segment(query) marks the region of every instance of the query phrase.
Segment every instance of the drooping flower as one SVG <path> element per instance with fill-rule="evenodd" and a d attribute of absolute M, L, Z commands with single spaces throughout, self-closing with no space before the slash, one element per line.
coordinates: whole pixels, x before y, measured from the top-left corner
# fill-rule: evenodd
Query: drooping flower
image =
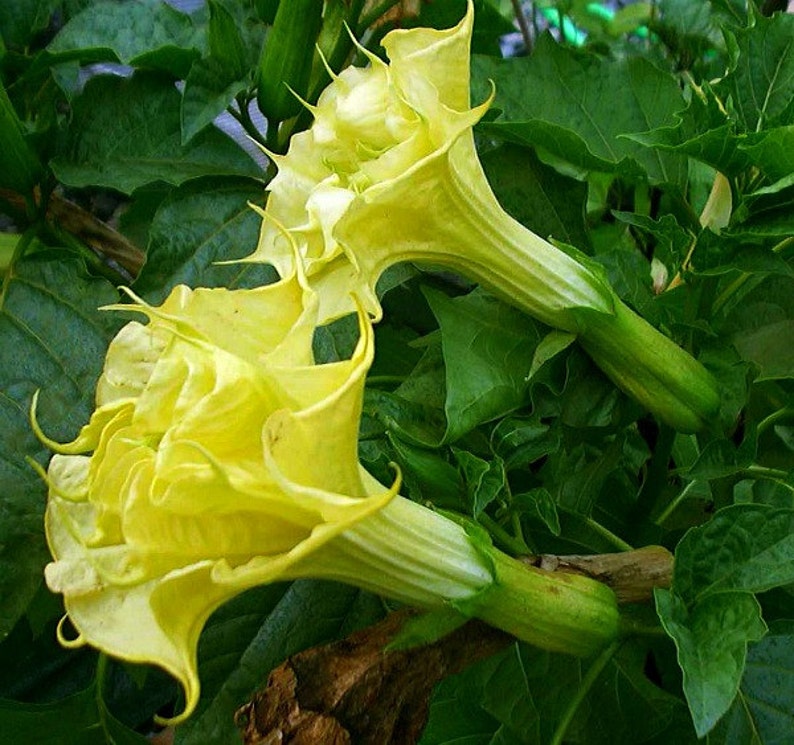
<path fill-rule="evenodd" d="M 111 343 L 97 389 L 95 413 L 73 442 L 61 445 L 48 439 L 33 421 L 38 434 L 57 453 L 49 463 L 46 532 L 53 559 L 44 572 L 50 590 L 63 594 L 67 615 L 79 636 L 70 642 L 59 629 L 60 639 L 67 645 L 89 644 L 124 660 L 157 664 L 175 676 L 185 688 L 186 708 L 174 721 L 187 717 L 198 703 L 197 642 L 211 612 L 241 590 L 272 581 L 310 577 L 340 580 L 423 608 L 457 607 L 548 649 L 588 655 L 618 635 L 618 616 L 614 595 L 606 586 L 582 577 L 552 575 L 521 564 L 471 536 L 458 523 L 397 495 L 399 479 L 390 489 L 378 483 L 358 464 L 357 439 L 365 376 L 372 359 L 372 327 L 365 313 L 360 312 L 360 340 L 350 360 L 316 366 L 312 358 L 312 337 L 317 315 L 316 300 L 294 273 L 279 283 L 253 290 L 176 288 L 162 306 L 126 305 L 148 317 L 148 324 L 128 323 Z"/>
<path fill-rule="evenodd" d="M 383 40 L 389 64 L 370 54 L 368 68 L 349 67 L 334 79 L 311 109 L 315 120 L 310 130 L 295 135 L 285 156 L 273 155 L 280 171 L 271 183 L 258 249 L 246 260 L 270 262 L 282 271 L 292 260 L 292 239 L 298 244 L 308 278 L 319 294 L 321 321 L 352 311 L 350 294 L 353 289 L 376 319 L 381 315 L 374 288 L 385 267 L 407 260 L 443 265 L 472 278 L 550 326 L 576 334 L 581 344 L 615 383 L 668 423 L 684 431 L 697 431 L 715 414 L 720 402 L 715 382 L 699 363 L 629 309 L 619 299 L 598 269 L 556 248 L 512 219 L 499 205 L 488 184 L 475 150 L 472 128 L 490 104 L 469 108 L 469 53 L 474 11 L 470 1 L 466 15 L 456 27 L 444 31 L 424 28 L 391 31 Z"/>

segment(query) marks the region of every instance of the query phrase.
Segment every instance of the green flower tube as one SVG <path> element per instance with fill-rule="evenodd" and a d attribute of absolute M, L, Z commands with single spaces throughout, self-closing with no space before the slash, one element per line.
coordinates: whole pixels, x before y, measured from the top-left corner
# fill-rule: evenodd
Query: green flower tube
<path fill-rule="evenodd" d="M 368 68 L 348 68 L 335 78 L 312 108 L 315 120 L 310 130 L 294 136 L 286 156 L 272 155 L 280 171 L 268 187 L 270 192 L 257 251 L 246 260 L 268 262 L 285 272 L 292 262 L 293 241 L 298 245 L 308 279 L 319 293 L 322 321 L 352 311 L 351 291 L 356 293 L 376 319 L 381 313 L 374 286 L 385 268 L 402 261 L 420 261 L 448 267 L 483 284 L 498 295 L 552 327 L 574 333 L 597 364 L 620 387 L 664 421 L 682 431 L 697 431 L 715 415 L 720 403 L 717 386 L 710 374 L 692 357 L 626 307 L 599 271 L 550 244 L 507 215 L 489 187 L 475 149 L 472 128 L 491 103 L 469 107 L 469 52 L 474 11 L 470 2 L 467 14 L 455 28 L 441 31 L 421 28 L 391 32 L 382 41 L 391 62 L 387 65 L 371 54 Z"/>
<path fill-rule="evenodd" d="M 64 596 L 66 613 L 78 636 L 69 640 L 61 627 L 58 638 L 67 646 L 90 645 L 124 660 L 160 665 L 183 684 L 186 708 L 173 722 L 189 717 L 200 697 L 196 647 L 203 625 L 214 610 L 242 590 L 266 583 L 305 577 L 339 580 L 424 609 L 456 609 L 465 616 L 475 616 L 546 649 L 587 656 L 618 636 L 617 599 L 608 587 L 585 577 L 553 574 L 529 567 L 501 553 L 450 519 L 398 495 L 399 479 L 389 488 L 378 483 L 358 464 L 357 441 L 365 378 L 373 357 L 373 331 L 365 312 L 360 312 L 360 341 L 351 359 L 323 366 L 312 363 L 312 338 L 317 317 L 316 298 L 294 276 L 255 290 L 176 288 L 161 307 L 124 305 L 149 317 L 149 324 L 128 323 L 112 341 L 97 388 L 95 413 L 73 442 L 61 445 L 48 439 L 33 420 L 38 436 L 55 451 L 46 474 L 49 490 L 45 527 L 53 561 L 44 569 L 48 588 Z"/>

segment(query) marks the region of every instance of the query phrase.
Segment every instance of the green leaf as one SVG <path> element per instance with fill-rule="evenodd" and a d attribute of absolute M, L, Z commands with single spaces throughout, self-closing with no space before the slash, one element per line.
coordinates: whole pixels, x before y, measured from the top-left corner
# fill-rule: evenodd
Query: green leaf
<path fill-rule="evenodd" d="M 703 449 L 695 462 L 686 472 L 686 477 L 695 480 L 709 480 L 737 474 L 748 468 L 755 461 L 756 453 L 754 447 L 738 447 L 730 440 L 722 438 L 710 441 Z"/>
<path fill-rule="evenodd" d="M 217 0 L 208 0 L 210 13 L 209 30 L 209 57 L 220 63 L 227 72 L 229 77 L 240 79 L 244 77 L 248 71 L 251 62 L 243 40 L 238 29 L 237 22 L 227 8 Z"/>
<path fill-rule="evenodd" d="M 532 363 L 528 376 L 529 380 L 533 378 L 544 364 L 555 357 L 570 346 L 576 339 L 576 335 L 571 333 L 558 330 L 552 330 L 542 339 L 536 348 L 533 356 Z"/>
<path fill-rule="evenodd" d="M 561 532 L 560 521 L 556 503 L 550 492 L 546 489 L 541 487 L 522 493 L 514 495 L 511 501 L 511 505 L 541 520 L 553 535 L 559 536 Z"/>
<path fill-rule="evenodd" d="M 414 499 L 431 501 L 437 507 L 460 510 L 464 509 L 466 489 L 463 479 L 457 469 L 434 451 L 408 444 L 397 437 L 390 437 L 389 441 L 396 455 L 395 459 L 403 468 L 406 488 Z"/>
<path fill-rule="evenodd" d="M 497 455 L 490 463 L 464 450 L 452 447 L 452 451 L 462 471 L 467 489 L 471 514 L 477 519 L 489 504 L 495 500 L 506 486 L 506 475 L 503 461 Z"/>
<path fill-rule="evenodd" d="M 254 287 L 272 282 L 277 274 L 269 265 L 243 263 L 218 267 L 217 262 L 244 257 L 252 253 L 256 245 L 261 219 L 247 203 L 262 200 L 260 184 L 248 179 L 197 179 L 173 191 L 158 208 L 150 227 L 147 260 L 135 284 L 135 290 L 154 303 L 161 302 L 175 284 L 182 283 L 191 286 L 219 287 Z"/>
<path fill-rule="evenodd" d="M 761 745 L 785 745 L 789 740 L 794 729 L 794 621 L 784 620 L 770 625 L 769 633 L 761 640 L 749 646 L 745 671 L 736 700 L 731 708 L 708 738 L 707 745 L 733 745 L 757 743 Z"/>
<path fill-rule="evenodd" d="M 634 179 L 646 174 L 653 183 L 684 184 L 686 177 L 686 162 L 681 156 L 650 151 L 624 136 L 675 124 L 674 114 L 685 106 L 680 91 L 673 77 L 640 58 L 606 60 L 558 45 L 547 35 L 539 40 L 531 57 L 504 60 L 475 56 L 473 60 L 474 100 L 483 100 L 488 96 L 489 79 L 495 82 L 497 94 L 494 106 L 502 111 L 500 119 L 482 125 L 483 130 L 507 140 L 544 148 L 558 157 L 584 169 L 619 173 Z"/>
<path fill-rule="evenodd" d="M 0 700 L 0 726 L 7 741 L 15 743 L 35 743 L 39 745 L 146 745 L 150 740 L 126 728 L 108 712 L 96 689 L 95 684 L 85 690 L 64 700 L 49 704 L 27 704 Z"/>
<path fill-rule="evenodd" d="M 513 217 L 537 234 L 545 238 L 551 237 L 585 250 L 590 244 L 584 221 L 587 192 L 586 184 L 562 175 L 552 168 L 542 163 L 532 150 L 508 143 L 484 153 L 481 159 L 488 181 L 503 208 Z"/>
<path fill-rule="evenodd" d="M 328 582 L 298 581 L 288 586 L 274 585 L 255 589 L 227 603 L 214 614 L 201 637 L 199 648 L 199 661 L 202 684 L 202 696 L 197 713 L 177 729 L 176 745 L 239 745 L 239 732 L 234 723 L 234 713 L 251 695 L 254 690 L 265 685 L 269 672 L 291 655 L 310 647 L 343 637 L 364 626 L 380 619 L 384 613 L 381 600 L 353 588 Z"/>
<path fill-rule="evenodd" d="M 210 13 L 209 30 L 209 55 L 194 62 L 186 78 L 181 107 L 182 144 L 188 142 L 227 108 L 236 95 L 245 89 L 249 82 L 249 63 L 247 51 L 237 27 L 236 21 L 225 7 L 216 1 L 210 1 L 209 6 Z"/>
<path fill-rule="evenodd" d="M 405 398 L 397 394 L 384 391 L 369 389 L 365 392 L 364 410 L 383 424 L 385 428 L 406 443 L 423 448 L 436 448 L 441 443 L 446 426 L 442 412 L 433 406 Z"/>
<path fill-rule="evenodd" d="M 405 622 L 398 633 L 387 646 L 384 651 L 388 652 L 400 650 L 405 650 L 430 644 L 437 641 L 469 621 L 469 618 L 450 606 L 439 610 L 423 613 L 417 616 L 411 617 Z"/>
<path fill-rule="evenodd" d="M 678 268 L 685 258 L 694 238 L 693 233 L 681 226 L 675 216 L 670 214 L 665 214 L 658 219 L 654 219 L 644 215 L 617 210 L 612 213 L 616 219 L 623 223 L 636 227 L 650 234 L 655 240 L 653 256 L 664 263 L 670 268 Z"/>
<path fill-rule="evenodd" d="M 794 111 L 791 104 L 794 97 L 794 16 L 778 13 L 769 19 L 756 12 L 753 25 L 748 28 L 735 30 L 735 65 L 731 72 L 717 87 L 717 91 L 731 97 L 734 109 L 745 131 L 754 132 L 771 127 L 793 123 Z"/>
<path fill-rule="evenodd" d="M 672 591 L 657 590 L 657 610 L 667 632 L 675 641 L 684 677 L 684 688 L 698 735 L 703 736 L 730 707 L 742 679 L 747 642 L 760 640 L 765 629 L 757 602 L 752 594 L 794 582 L 794 510 L 773 508 L 763 504 L 741 504 L 722 509 L 705 525 L 689 530 L 676 549 Z"/>
<path fill-rule="evenodd" d="M 0 3 L 0 38 L 8 48 L 21 49 L 28 46 L 31 40 L 48 26 L 52 15 L 60 4 L 60 0 L 14 0 L 7 2 Z"/>
<path fill-rule="evenodd" d="M 445 409 L 448 425 L 444 440 L 451 443 L 479 424 L 505 414 L 524 404 L 528 397 L 528 375 L 539 336 L 537 324 L 523 314 L 479 291 L 459 298 L 449 298 L 439 292 L 426 289 L 425 294 L 441 328 L 442 345 L 446 370 L 446 398 Z"/>
<path fill-rule="evenodd" d="M 194 61 L 186 78 L 181 107 L 181 141 L 183 145 L 187 143 L 225 110 L 238 94 L 246 88 L 246 80 L 230 77 L 226 66 L 212 58 Z"/>
<path fill-rule="evenodd" d="M 762 170 L 769 179 L 774 180 L 790 177 L 794 170 L 794 124 L 765 130 L 754 136 L 748 137 L 739 147 L 753 165 Z"/>
<path fill-rule="evenodd" d="M 36 440 L 29 422 L 30 399 L 37 388 L 42 390 L 38 412 L 39 423 L 47 434 L 57 440 L 69 441 L 92 411 L 94 384 L 100 373 L 107 345 L 120 320 L 114 314 L 97 312 L 97 307 L 117 301 L 118 293 L 108 281 L 87 276 L 81 263 L 60 252 L 42 255 L 15 263 L 6 276 L 0 301 L 0 337 L 3 351 L 0 381 L 0 481 L 3 485 L 3 497 L 0 503 L 0 638 L 7 635 L 26 607 L 41 582 L 43 566 L 47 557 L 43 532 L 43 515 L 46 487 L 25 459 L 30 456 L 45 465 L 49 454 Z"/>
<path fill-rule="evenodd" d="M 725 592 L 708 596 L 691 608 L 675 593 L 667 590 L 655 589 L 657 611 L 664 627 L 676 644 L 678 659 L 684 675 L 683 686 L 698 737 L 704 736 L 728 710 L 737 693 L 744 669 L 748 642 L 761 640 L 767 629 L 761 618 L 759 605 L 751 593 Z"/>
<path fill-rule="evenodd" d="M 214 128 L 202 131 L 187 145 L 181 145 L 180 94 L 168 79 L 152 74 L 137 74 L 128 80 L 113 76 L 99 76 L 91 80 L 75 103 L 65 149 L 51 164 L 56 176 L 64 183 L 74 187 L 103 186 L 128 194 L 138 188 L 156 181 L 177 185 L 199 176 L 262 176 L 259 167 L 236 143 Z"/>
<path fill-rule="evenodd" d="M 205 42 L 200 31 L 195 27 L 191 18 L 168 4 L 155 0 L 126 0 L 122 3 L 111 0 L 101 0 L 86 8 L 65 24 L 47 48 L 53 55 L 88 56 L 93 60 L 100 56 L 126 64 L 153 67 L 158 60 L 167 64 L 156 67 L 172 72 L 176 77 L 184 77 L 191 62 L 199 53 Z"/>
<path fill-rule="evenodd" d="M 341 361 L 350 359 L 354 353 L 355 347 L 359 340 L 359 323 L 356 315 L 351 314 L 336 320 L 329 324 L 315 328 L 313 342 L 314 357 L 317 364 L 322 364 Z"/>
<path fill-rule="evenodd" d="M 725 320 L 725 330 L 742 359 L 755 364 L 758 368 L 760 380 L 791 379 L 794 375 L 794 349 L 790 343 L 791 334 L 794 329 L 794 280 L 787 277 L 770 277 L 742 297 Z"/>
<path fill-rule="evenodd" d="M 737 135 L 737 124 L 729 118 L 722 103 L 705 82 L 701 91 L 703 99 L 698 95 L 693 95 L 688 106 L 676 114 L 676 124 L 661 126 L 646 132 L 625 135 L 637 144 L 664 151 L 688 155 L 709 165 L 729 176 L 738 175 L 748 165 L 748 155 L 738 147 L 744 140 L 744 136 Z"/>
<path fill-rule="evenodd" d="M 755 593 L 794 582 L 794 509 L 776 509 L 762 504 L 744 504 L 727 507 L 718 511 L 708 523 L 688 531 L 677 547 L 673 586 L 676 593 L 688 603 L 696 602 L 710 594 L 737 591 Z"/>
<path fill-rule="evenodd" d="M 518 417 L 506 417 L 499 422 L 493 430 L 492 443 L 495 452 L 502 457 L 508 470 L 527 467 L 539 459 L 561 448 L 561 434 L 558 427 L 553 428 L 548 424 L 541 422 L 537 415 L 530 418 Z"/>

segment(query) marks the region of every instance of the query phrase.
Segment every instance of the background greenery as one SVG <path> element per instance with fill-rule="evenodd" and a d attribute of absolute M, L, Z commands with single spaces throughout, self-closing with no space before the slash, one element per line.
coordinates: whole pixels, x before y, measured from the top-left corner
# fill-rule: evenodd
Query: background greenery
<path fill-rule="evenodd" d="M 511 553 L 592 553 L 660 543 L 676 552 L 675 581 L 651 606 L 635 609 L 650 633 L 625 642 L 596 675 L 591 664 L 517 644 L 438 686 L 422 743 L 626 743 L 790 744 L 794 725 L 794 276 L 794 17 L 738 0 L 667 0 L 629 5 L 611 18 L 578 0 L 530 4 L 523 55 L 503 59 L 499 38 L 513 30 L 513 3 L 481 0 L 476 4 L 472 96 L 480 102 L 495 81 L 496 103 L 476 131 L 480 155 L 493 188 L 505 208 L 535 232 L 575 246 L 602 264 L 622 298 L 696 355 L 718 378 L 725 397 L 719 423 L 710 431 L 686 437 L 661 426 L 616 389 L 574 344 L 456 277 L 403 266 L 383 279 L 385 319 L 377 328 L 377 356 L 369 379 L 360 450 L 365 466 L 388 482 L 391 459 L 402 465 L 408 497 L 474 517 Z M 268 127 L 255 110 L 261 55 L 277 43 L 310 73 L 295 78 L 304 97 L 315 98 L 327 80 L 301 24 L 284 39 L 269 35 L 277 0 L 206 0 L 189 15 L 157 0 L 8 0 L 0 6 L 0 187 L 0 254 L 3 269 L 0 327 L 0 742 L 137 744 L 153 730 L 152 716 L 179 710 L 178 690 L 163 673 L 59 647 L 53 633 L 63 607 L 43 586 L 45 489 L 27 459 L 45 464 L 48 455 L 31 433 L 27 415 L 31 394 L 41 388 L 41 426 L 56 439 L 69 440 L 88 416 L 107 343 L 123 320 L 96 308 L 118 300 L 120 283 L 158 303 L 174 284 L 252 286 L 274 279 L 269 266 L 215 266 L 215 261 L 248 255 L 256 243 L 259 219 L 246 203 L 263 204 L 271 172 L 238 132 L 283 150 L 309 117 L 297 110 L 283 123 L 278 107 L 263 100 Z M 238 742 L 232 713 L 287 655 L 349 633 L 383 616 L 381 600 L 342 586 L 309 581 L 261 588 L 239 597 L 214 614 L 200 642 L 203 698 L 198 713 L 174 734 L 179 745 Z M 355 57 L 343 20 L 371 50 L 393 24 L 448 27 L 463 15 L 466 0 L 398 3 L 391 21 L 372 27 L 393 3 L 327 0 L 318 42 L 337 70 Z M 344 319 L 316 334 L 318 360 L 343 358 L 355 342 L 355 325 Z M 726 177 L 716 206 L 731 207 L 727 223 L 700 220 L 718 171 Z M 212 121 L 230 110 L 220 130 Z"/>

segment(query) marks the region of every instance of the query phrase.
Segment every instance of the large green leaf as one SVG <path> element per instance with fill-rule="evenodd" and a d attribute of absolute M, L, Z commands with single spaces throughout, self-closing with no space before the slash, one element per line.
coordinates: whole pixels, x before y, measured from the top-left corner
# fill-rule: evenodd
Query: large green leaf
<path fill-rule="evenodd" d="M 43 532 L 43 516 L 46 488 L 25 458 L 33 457 L 45 465 L 48 454 L 33 435 L 29 420 L 30 399 L 37 389 L 42 389 L 38 414 L 43 429 L 53 438 L 64 441 L 70 440 L 92 411 L 94 384 L 100 372 L 106 347 L 120 320 L 111 314 L 97 312 L 97 307 L 117 301 L 118 293 L 108 281 L 87 276 L 81 263 L 65 254 L 54 252 L 17 262 L 7 274 L 0 299 L 0 344 L 3 350 L 0 377 L 0 479 L 4 495 L 0 503 L 0 637 L 7 635 L 40 584 L 46 553 Z"/>
<path fill-rule="evenodd" d="M 760 379 L 794 379 L 794 350 L 790 342 L 791 334 L 794 329 L 794 280 L 787 277 L 771 277 L 744 295 L 726 319 L 725 330 L 729 335 L 733 344 L 743 359 L 753 363 L 757 366 Z"/>
<path fill-rule="evenodd" d="M 710 731 L 731 705 L 737 693 L 744 670 L 748 643 L 762 638 L 766 630 L 757 601 L 750 593 L 730 592 L 710 595 L 689 609 L 684 601 L 672 591 L 656 589 L 657 611 L 667 632 L 675 642 L 678 652 L 678 660 L 684 675 L 683 687 L 698 736 L 702 737 Z"/>
<path fill-rule="evenodd" d="M 748 28 L 735 31 L 735 61 L 733 69 L 717 88 L 718 92 L 730 97 L 739 120 L 745 131 L 754 132 L 773 126 L 791 124 L 794 116 L 794 42 L 794 16 L 778 13 L 770 18 L 755 13 L 754 24 Z"/>
<path fill-rule="evenodd" d="M 182 145 L 179 93 L 169 79 L 157 75 L 139 73 L 128 79 L 105 75 L 92 79 L 74 105 L 73 116 L 64 150 L 51 164 L 55 174 L 64 183 L 74 187 L 105 186 L 128 194 L 140 187 L 158 181 L 176 185 L 201 176 L 261 176 L 260 168 L 236 143 L 214 128 L 203 130 L 187 144 Z"/>
<path fill-rule="evenodd" d="M 446 370 L 446 399 L 445 408 L 448 424 L 445 440 L 451 443 L 477 425 L 512 411 L 527 402 L 529 390 L 527 379 L 540 336 L 537 325 L 523 314 L 479 291 L 460 298 L 449 298 L 436 291 L 426 290 L 426 296 L 441 328 L 442 345 Z"/>
<path fill-rule="evenodd" d="M 721 510 L 705 525 L 690 530 L 677 546 L 673 588 L 686 602 L 693 603 L 712 593 L 732 591 L 761 592 L 775 587 L 794 582 L 794 510 L 772 508 L 766 505 L 748 505 L 731 506 Z"/>
<path fill-rule="evenodd" d="M 91 60 L 101 57 L 127 64 L 152 66 L 153 62 L 168 62 L 156 66 L 167 69 L 180 77 L 186 72 L 191 60 L 197 56 L 206 43 L 202 32 L 194 24 L 189 16 L 158 0 L 126 0 L 122 3 L 111 0 L 101 0 L 86 8 L 66 23 L 47 48 L 50 53 L 73 57 L 89 56 Z"/>
<path fill-rule="evenodd" d="M 231 179 L 199 179 L 174 190 L 158 208 L 150 227 L 147 259 L 134 288 L 152 302 L 161 302 L 174 284 L 211 287 L 250 287 L 270 283 L 275 277 L 275 271 L 266 264 L 240 264 L 220 266 L 215 263 L 245 257 L 255 250 L 261 219 L 247 203 L 262 200 L 262 187 L 253 180 Z"/>
<path fill-rule="evenodd" d="M 0 725 L 6 743 L 35 743 L 39 745 L 147 745 L 148 739 L 132 731 L 116 720 L 108 711 L 94 684 L 83 691 L 63 700 L 49 704 L 27 704 L 0 700 Z"/>
<path fill-rule="evenodd" d="M 646 175 L 652 182 L 682 185 L 686 178 L 686 160 L 678 155 L 648 150 L 624 136 L 675 124 L 675 113 L 685 107 L 676 79 L 643 59 L 605 60 L 558 45 L 547 35 L 540 39 L 531 57 L 504 60 L 488 57 L 473 57 L 474 98 L 479 101 L 487 97 L 489 79 L 495 82 L 497 95 L 494 107 L 503 111 L 500 118 L 482 125 L 485 130 L 502 138 L 546 149 L 558 157 L 588 170 L 615 172 L 635 177 Z"/>
<path fill-rule="evenodd" d="M 535 233 L 545 238 L 552 237 L 557 240 L 585 250 L 590 243 L 585 227 L 584 216 L 587 199 L 587 186 L 583 183 L 562 175 L 539 160 L 532 150 L 508 143 L 484 154 L 481 159 L 488 181 L 501 204 L 508 213 Z"/>
<path fill-rule="evenodd" d="M 731 708 L 708 738 L 708 745 L 786 745 L 794 731 L 794 621 L 788 620 L 771 624 L 769 632 L 760 642 L 751 645 L 748 650 L 746 667 L 738 695 Z"/>
<path fill-rule="evenodd" d="M 665 628 L 677 645 L 679 662 L 684 674 L 684 688 L 698 735 L 704 736 L 729 709 L 737 693 L 744 671 L 747 643 L 760 640 L 765 630 L 758 604 L 752 594 L 794 582 L 794 510 L 773 508 L 762 504 L 742 504 L 722 509 L 705 525 L 689 530 L 677 547 L 672 590 L 656 590 L 657 610 Z"/>

